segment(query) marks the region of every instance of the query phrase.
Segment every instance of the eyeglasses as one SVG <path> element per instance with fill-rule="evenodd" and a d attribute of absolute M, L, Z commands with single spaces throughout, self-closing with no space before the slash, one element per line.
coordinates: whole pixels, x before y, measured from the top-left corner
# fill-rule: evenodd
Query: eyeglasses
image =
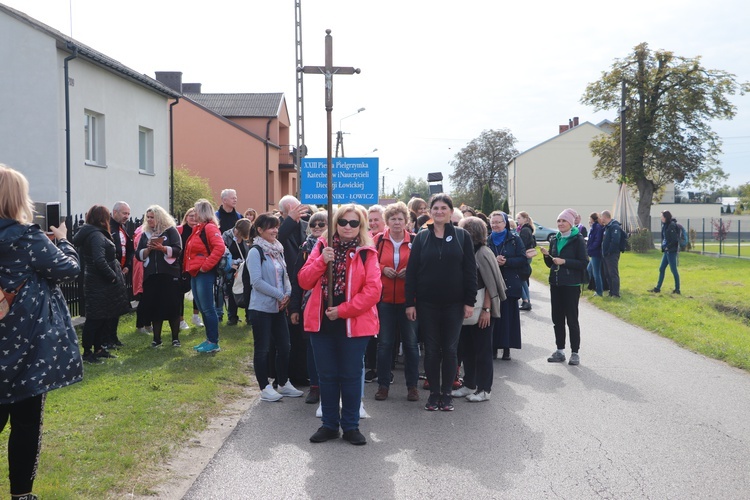
<path fill-rule="evenodd" d="M 322 228 L 326 227 L 326 222 L 313 222 L 315 223 L 310 223 L 309 226 L 311 228 Z"/>
<path fill-rule="evenodd" d="M 353 228 L 355 228 L 359 227 L 360 223 L 359 219 L 355 220 L 338 219 L 337 224 L 342 228 L 347 226 L 347 224 Z"/>

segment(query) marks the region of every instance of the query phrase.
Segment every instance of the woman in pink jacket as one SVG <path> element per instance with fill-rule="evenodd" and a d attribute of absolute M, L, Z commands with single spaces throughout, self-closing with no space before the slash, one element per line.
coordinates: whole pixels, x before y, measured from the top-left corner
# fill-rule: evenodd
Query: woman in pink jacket
<path fill-rule="evenodd" d="M 379 262 L 372 240 L 368 233 L 367 214 L 362 206 L 352 204 L 340 206 L 334 216 L 331 228 L 334 232 L 332 248 L 326 245 L 327 238 L 323 235 L 298 274 L 298 283 L 303 290 L 313 290 L 304 311 L 305 331 L 313 332 L 310 338 L 319 375 L 322 412 L 322 425 L 309 440 L 315 443 L 339 438 L 339 426 L 343 431 L 343 438 L 354 445 L 366 445 L 366 439 L 359 430 L 361 387 L 364 354 L 369 339 L 380 331 L 376 304 L 380 299 L 382 286 Z M 333 288 L 332 307 L 328 307 L 328 263 L 333 265 Z M 339 399 L 343 403 L 339 412 Z"/>

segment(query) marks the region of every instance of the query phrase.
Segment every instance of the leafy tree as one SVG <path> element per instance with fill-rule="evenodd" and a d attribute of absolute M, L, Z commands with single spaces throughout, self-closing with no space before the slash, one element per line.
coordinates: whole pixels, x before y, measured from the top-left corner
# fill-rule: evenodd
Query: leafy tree
<path fill-rule="evenodd" d="M 482 197 L 481 210 L 485 215 L 489 215 L 494 209 L 494 202 L 492 194 L 488 186 L 484 186 L 483 193 Z"/>
<path fill-rule="evenodd" d="M 506 197 L 503 201 L 501 210 L 507 214 L 509 215 L 509 217 L 513 218 L 513 215 L 509 213 L 509 203 L 507 198 Z"/>
<path fill-rule="evenodd" d="M 454 201 L 460 197 L 462 202 L 472 206 L 481 206 L 484 187 L 489 187 L 494 199 L 501 199 L 507 196 L 507 163 L 519 153 L 515 146 L 517 140 L 507 128 L 497 130 L 485 130 L 460 151 L 456 154 L 453 162 L 454 172 L 450 175 L 451 185 L 457 187 L 454 191 Z"/>
<path fill-rule="evenodd" d="M 735 212 L 736 215 L 740 215 L 744 213 L 750 206 L 750 182 L 749 182 L 742 185 L 737 188 L 737 194 L 739 198 Z"/>
<path fill-rule="evenodd" d="M 618 119 L 612 134 L 599 136 L 590 145 L 591 150 L 599 159 L 594 171 L 595 177 L 625 182 L 639 191 L 638 214 L 643 226 L 647 226 L 651 206 L 663 187 L 670 182 L 691 182 L 712 171 L 721 176 L 718 157 L 721 151 L 721 139 L 710 127 L 710 121 L 716 119 L 732 119 L 736 113 L 736 108 L 727 97 L 739 92 L 742 96 L 750 87 L 747 83 L 737 83 L 735 75 L 719 70 L 710 70 L 702 67 L 700 57 L 684 58 L 665 50 L 651 51 L 645 42 L 636 46 L 629 57 L 615 60 L 611 70 L 603 73 L 601 79 L 588 85 L 580 101 L 600 111 L 616 109 L 620 107 L 622 82 L 626 83 L 626 153 L 625 178 L 621 180 L 620 163 L 620 124 Z"/>
<path fill-rule="evenodd" d="M 204 198 L 210 201 L 215 205 L 212 192 L 207 179 L 201 177 L 194 174 L 187 169 L 183 168 L 174 168 L 174 213 L 175 217 L 181 219 L 187 210 L 194 205 L 197 199 Z"/>
<path fill-rule="evenodd" d="M 396 196 L 401 202 L 408 203 L 414 193 L 419 197 L 427 201 L 430 196 L 429 185 L 425 179 L 408 176 L 403 184 L 399 183 Z"/>

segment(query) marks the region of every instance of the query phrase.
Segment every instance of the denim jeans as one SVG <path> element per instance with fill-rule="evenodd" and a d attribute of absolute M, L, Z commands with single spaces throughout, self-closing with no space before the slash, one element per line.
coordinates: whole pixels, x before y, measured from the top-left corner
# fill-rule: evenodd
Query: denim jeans
<path fill-rule="evenodd" d="M 424 362 L 425 370 L 431 394 L 450 394 L 457 372 L 457 350 L 463 319 L 463 304 L 459 303 L 442 305 L 418 302 L 416 308 L 417 314 L 424 337 L 425 349 L 425 357 Z"/>
<path fill-rule="evenodd" d="M 523 280 L 521 283 L 521 297 L 523 301 L 530 301 L 529 285 L 528 278 L 527 280 Z M 533 259 L 527 259 L 530 265 L 532 263 Z"/>
<path fill-rule="evenodd" d="M 664 252 L 663 255 L 659 270 L 659 279 L 656 288 L 660 290 L 664 280 L 666 267 L 669 265 L 671 271 L 674 277 L 675 285 L 675 290 L 680 290 L 680 280 L 677 268 L 677 260 L 678 252 Z"/>
<path fill-rule="evenodd" d="M 391 372 L 391 364 L 398 331 L 403 347 L 405 359 L 405 377 L 407 387 L 416 387 L 418 383 L 418 376 L 419 354 L 415 321 L 407 320 L 405 312 L 405 304 L 395 304 L 379 302 L 378 307 L 380 326 L 378 338 L 377 363 L 377 369 L 378 385 L 386 387 L 390 386 Z"/>
<path fill-rule="evenodd" d="M 201 314 L 205 326 L 207 341 L 214 343 L 218 343 L 219 337 L 217 311 L 214 302 L 214 284 L 216 276 L 214 270 L 208 272 L 199 274 L 191 279 L 191 287 L 195 302 Z"/>
<path fill-rule="evenodd" d="M 603 295 L 602 267 L 602 258 L 600 257 L 591 256 L 588 268 L 589 268 L 589 274 L 594 278 L 595 284 L 595 292 L 599 295 Z"/>
<path fill-rule="evenodd" d="M 361 400 L 364 356 L 370 337 L 347 337 L 344 319 L 331 321 L 324 317 L 320 332 L 311 334 L 310 338 L 318 370 L 323 427 L 338 430 L 339 426 L 345 431 L 357 429 L 359 425 L 359 412 Z M 343 403 L 339 412 L 339 399 Z"/>
<path fill-rule="evenodd" d="M 290 342 L 285 312 L 270 313 L 254 310 L 249 310 L 254 342 L 254 355 L 253 359 L 254 369 L 261 390 L 269 384 L 269 352 L 272 339 L 276 349 L 275 358 L 275 381 L 280 386 L 286 385 L 288 378 Z"/>
<path fill-rule="evenodd" d="M 571 350 L 578 353 L 580 345 L 580 327 L 578 318 L 579 310 L 579 302 L 581 291 L 581 286 L 550 286 L 551 305 L 552 319 L 553 323 L 557 349 L 564 350 L 566 343 L 566 322 L 569 329 Z"/>
<path fill-rule="evenodd" d="M 493 360 L 493 331 L 496 318 L 491 318 L 489 326 L 481 330 L 478 325 L 467 325 L 462 327 L 460 341 L 460 346 L 464 367 L 464 385 L 468 388 L 475 388 L 480 391 L 491 392 L 494 373 Z"/>

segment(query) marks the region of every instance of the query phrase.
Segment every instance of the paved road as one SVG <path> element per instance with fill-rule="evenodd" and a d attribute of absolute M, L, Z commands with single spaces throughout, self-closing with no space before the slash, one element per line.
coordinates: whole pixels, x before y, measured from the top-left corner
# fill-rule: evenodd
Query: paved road
<path fill-rule="evenodd" d="M 341 440 L 320 444 L 309 443 L 308 438 L 320 426 L 313 407 L 300 399 L 254 404 L 184 497 L 188 499 L 229 498 L 380 498 L 568 498 L 676 499 L 693 498 L 750 498 L 750 375 L 683 349 L 669 341 L 629 325 L 585 304 L 581 305 L 582 332 L 581 365 L 551 364 L 545 360 L 554 348 L 547 289 L 538 283 L 532 283 L 533 312 L 522 314 L 524 349 L 513 352 L 512 362 L 496 361 L 492 400 L 474 405 L 458 399 L 455 412 L 425 412 L 421 403 L 407 403 L 402 371 L 398 371 L 389 401 L 374 402 L 375 383 L 366 385 L 366 408 L 373 418 L 360 422 L 369 444 L 357 448 Z"/>

